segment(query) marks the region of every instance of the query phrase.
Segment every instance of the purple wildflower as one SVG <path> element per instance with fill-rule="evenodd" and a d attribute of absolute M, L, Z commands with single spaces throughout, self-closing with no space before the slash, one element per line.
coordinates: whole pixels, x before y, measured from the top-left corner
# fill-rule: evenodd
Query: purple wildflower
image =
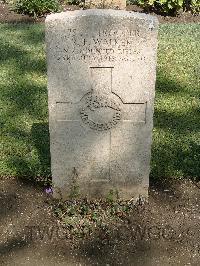
<path fill-rule="evenodd" d="M 49 187 L 45 189 L 45 192 L 48 194 L 53 194 L 53 191 L 51 187 Z"/>

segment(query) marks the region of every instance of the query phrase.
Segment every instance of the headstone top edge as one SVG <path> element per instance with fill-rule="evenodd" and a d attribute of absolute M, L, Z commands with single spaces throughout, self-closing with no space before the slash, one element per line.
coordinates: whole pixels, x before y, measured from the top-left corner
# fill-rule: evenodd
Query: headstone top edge
<path fill-rule="evenodd" d="M 134 18 L 152 21 L 157 25 L 159 24 L 157 17 L 147 14 L 143 13 L 128 11 L 123 10 L 103 9 L 89 9 L 87 10 L 81 10 L 69 11 L 51 14 L 46 16 L 45 23 L 46 23 L 58 20 L 80 17 L 89 16 L 97 16 L 110 17 L 108 16 L 115 17 L 121 17 Z"/>

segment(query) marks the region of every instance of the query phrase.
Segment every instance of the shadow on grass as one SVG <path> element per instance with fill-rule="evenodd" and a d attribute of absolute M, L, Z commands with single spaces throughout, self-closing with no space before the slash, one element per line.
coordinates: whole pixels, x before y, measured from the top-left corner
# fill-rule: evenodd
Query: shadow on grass
<path fill-rule="evenodd" d="M 200 98 L 200 92 L 197 84 L 193 83 L 193 87 L 186 86 L 167 78 L 164 75 L 164 71 L 160 71 L 157 73 L 156 92 L 156 100 L 161 101 L 164 105 L 164 100 L 162 100 L 162 96 L 177 97 L 174 104 L 172 99 L 169 106 L 169 102 L 167 107 L 157 107 L 157 102 L 155 102 L 154 121 L 154 128 L 151 164 L 151 182 L 157 183 L 158 180 L 174 178 L 189 178 L 196 181 L 200 180 L 200 143 L 199 139 L 200 127 L 200 115 L 199 106 L 195 103 L 187 107 L 186 104 L 181 103 L 182 97 L 191 101 L 197 100 Z M 177 107 L 180 99 L 180 105 L 184 106 L 184 111 Z"/>
<path fill-rule="evenodd" d="M 196 181 L 199 181 L 200 165 L 199 167 L 200 155 L 200 150 L 199 146 L 194 142 L 190 141 L 187 148 L 184 150 L 184 143 L 177 144 L 174 142 L 170 144 L 166 144 L 161 145 L 154 142 L 153 146 L 152 155 L 151 174 L 152 182 L 157 179 L 161 181 L 164 178 L 189 178 Z"/>
<path fill-rule="evenodd" d="M 20 35 L 20 41 L 24 42 L 27 44 L 40 44 L 44 43 L 44 38 L 45 34 L 44 29 L 44 24 L 32 23 L 33 22 L 28 23 L 24 22 L 18 22 L 14 23 L 6 23 L 2 24 L 3 30 L 6 31 L 6 30 L 14 34 L 19 33 Z M 21 33 L 23 34 L 20 34 Z"/>
<path fill-rule="evenodd" d="M 11 38 L 7 39 L 0 35 L 0 65 L 2 66 L 2 70 L 7 74 L 7 81 L 3 77 L 0 84 L 1 88 L 0 95 L 5 107 L 9 107 L 7 112 L 8 120 L 14 116 L 17 116 L 20 111 L 28 112 L 34 119 L 42 119 L 47 118 L 47 89 L 44 83 L 46 83 L 46 64 L 44 56 L 37 56 L 37 52 L 40 51 L 44 55 L 42 44 L 44 43 L 44 32 L 43 28 L 39 26 L 22 24 L 23 25 L 10 25 L 6 24 L 1 26 L 1 30 L 5 31 L 5 35 L 11 34 L 15 34 L 11 40 Z M 34 54 L 31 49 L 37 47 Z"/>
<path fill-rule="evenodd" d="M 49 131 L 49 127 L 48 123 L 34 123 L 31 130 L 32 139 L 37 150 L 38 151 L 40 163 L 42 167 L 42 171 L 44 174 L 44 176 L 49 176 L 50 174 L 50 146 Z"/>
<path fill-rule="evenodd" d="M 2 101 L 0 123 L 3 142 L 3 152 L 5 168 L 1 171 L 5 176 L 14 175 L 18 177 L 26 177 L 34 181 L 40 177 L 50 177 L 50 166 L 49 143 L 47 119 L 47 99 L 46 76 L 46 65 L 44 53 L 44 29 L 42 25 L 24 24 L 13 25 L 4 24 L 0 26 L 1 31 L 0 34 L 0 64 L 2 68 L 2 75 L 0 79 L 0 97 Z"/>
<path fill-rule="evenodd" d="M 30 137 L 29 135 L 27 139 L 27 135 L 23 140 L 23 132 L 17 132 L 19 133 L 22 140 L 23 141 L 29 145 L 31 144 L 30 149 L 32 150 L 36 150 L 38 156 L 37 157 L 41 175 L 36 175 L 36 173 L 37 169 L 33 168 L 31 163 L 27 160 L 25 155 L 23 156 L 18 156 L 14 155 L 8 160 L 7 165 L 11 167 L 9 168 L 14 168 L 17 173 L 17 177 L 24 179 L 26 179 L 33 183 L 38 182 L 42 184 L 48 185 L 51 183 L 51 179 L 50 158 L 50 147 L 49 132 L 49 128 L 48 123 L 35 123 L 32 125 Z"/>
<path fill-rule="evenodd" d="M 28 25 L 24 24 L 16 25 L 11 25 L 5 24 L 1 26 L 1 31 L 5 31 L 5 34 L 13 36 L 13 41 L 9 38 L 2 38 L 5 37 L 0 35 L 1 54 L 0 52 L 0 64 L 5 63 L 11 59 L 16 65 L 15 70 L 19 72 L 19 71 L 23 71 L 25 73 L 31 71 L 36 71 L 40 73 L 46 73 L 46 63 L 44 59 L 39 57 L 36 58 L 37 55 L 33 57 L 32 49 L 39 48 L 44 49 L 44 27 L 37 25 Z M 32 56 L 30 59 L 30 54 Z"/>
<path fill-rule="evenodd" d="M 157 71 L 156 88 L 156 97 L 158 93 L 159 94 L 178 94 L 182 92 L 183 91 L 183 87 L 178 83 L 173 80 L 166 77 L 166 73 L 163 70 Z"/>

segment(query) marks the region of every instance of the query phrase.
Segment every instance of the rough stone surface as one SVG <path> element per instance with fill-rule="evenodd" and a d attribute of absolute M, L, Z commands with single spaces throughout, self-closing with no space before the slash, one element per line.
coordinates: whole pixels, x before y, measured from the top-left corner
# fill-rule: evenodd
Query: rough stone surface
<path fill-rule="evenodd" d="M 85 0 L 85 6 L 91 8 L 106 8 L 121 9 L 125 9 L 126 7 L 126 0 Z"/>
<path fill-rule="evenodd" d="M 46 20 L 46 33 L 48 72 L 49 113 L 52 174 L 54 186 L 54 196 L 65 198 L 71 196 L 106 197 L 112 194 L 124 199 L 136 199 L 141 195 L 145 197 L 148 193 L 153 119 L 153 107 L 155 87 L 156 67 L 157 34 L 158 24 L 157 19 L 148 15 L 124 11 L 100 10 L 92 10 L 78 11 L 49 15 Z"/>

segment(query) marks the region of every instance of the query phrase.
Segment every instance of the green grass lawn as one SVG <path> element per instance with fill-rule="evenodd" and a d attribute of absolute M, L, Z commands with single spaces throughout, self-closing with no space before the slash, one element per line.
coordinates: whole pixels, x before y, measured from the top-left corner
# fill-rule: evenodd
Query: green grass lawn
<path fill-rule="evenodd" d="M 47 104 L 46 71 L 44 36 L 44 25 L 36 24 L 0 24 L 0 136 L 0 176 L 25 176 L 33 178 L 50 176 L 50 165 Z M 154 124 L 154 138 L 152 150 L 151 175 L 152 179 L 160 179 L 166 177 L 185 178 L 189 177 L 194 179 L 200 177 L 200 24 L 166 24 L 160 26 L 159 39 L 158 60 L 156 94 Z"/>

